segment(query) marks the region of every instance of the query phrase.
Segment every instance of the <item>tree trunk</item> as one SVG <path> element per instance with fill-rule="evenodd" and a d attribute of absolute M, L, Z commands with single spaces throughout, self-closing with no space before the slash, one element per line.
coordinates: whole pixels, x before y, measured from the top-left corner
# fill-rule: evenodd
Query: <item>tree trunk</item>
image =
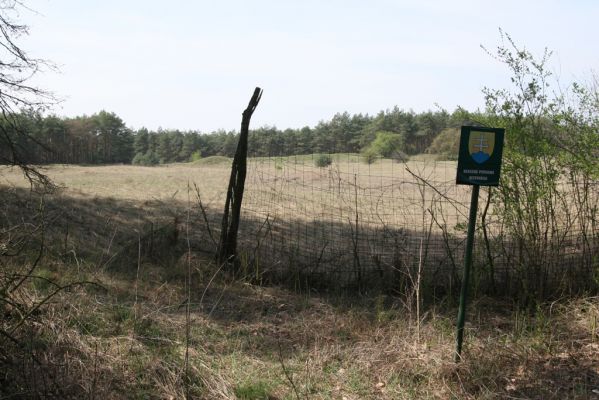
<path fill-rule="evenodd" d="M 237 255 L 237 237 L 240 219 L 241 206 L 243 197 L 247 166 L 248 135 L 250 119 L 258 104 L 262 95 L 262 90 L 258 87 L 256 87 L 247 107 L 243 113 L 239 140 L 233 161 L 222 222 L 221 232 L 217 257 L 219 262 L 232 264 L 236 270 L 238 262 Z"/>

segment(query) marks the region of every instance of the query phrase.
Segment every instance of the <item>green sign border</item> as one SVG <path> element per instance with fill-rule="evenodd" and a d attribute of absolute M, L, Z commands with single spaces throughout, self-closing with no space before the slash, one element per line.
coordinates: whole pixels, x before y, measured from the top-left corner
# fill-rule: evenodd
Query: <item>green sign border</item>
<path fill-rule="evenodd" d="M 494 128 L 467 126 L 461 126 L 460 144 L 458 160 L 456 183 L 464 185 L 493 186 L 499 186 L 505 131 L 503 128 Z M 471 132 L 491 132 L 495 133 L 495 140 L 493 152 L 489 159 L 480 164 L 473 160 L 469 152 L 469 140 Z"/>

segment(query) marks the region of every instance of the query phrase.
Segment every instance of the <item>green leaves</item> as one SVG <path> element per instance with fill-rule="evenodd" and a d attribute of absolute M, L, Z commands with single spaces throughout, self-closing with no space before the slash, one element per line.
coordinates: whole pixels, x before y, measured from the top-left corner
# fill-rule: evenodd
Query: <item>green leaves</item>
<path fill-rule="evenodd" d="M 400 151 L 404 151 L 405 140 L 404 135 L 392 132 L 384 131 L 376 132 L 376 138 L 370 145 L 367 149 L 367 152 L 377 154 L 383 157 L 388 158 L 392 156 L 396 152 Z"/>

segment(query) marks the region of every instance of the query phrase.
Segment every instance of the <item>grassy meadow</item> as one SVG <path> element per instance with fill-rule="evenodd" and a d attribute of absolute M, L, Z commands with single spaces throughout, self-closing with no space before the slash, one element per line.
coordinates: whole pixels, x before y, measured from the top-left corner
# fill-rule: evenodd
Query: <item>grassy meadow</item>
<path fill-rule="evenodd" d="M 293 290 L 282 286 L 261 286 L 246 278 L 233 279 L 199 243 L 209 242 L 198 194 L 214 230 L 223 202 L 230 166 L 228 159 L 208 158 L 195 163 L 158 166 L 49 166 L 44 170 L 60 188 L 43 196 L 29 186 L 18 170 L 0 169 L 0 243 L 3 286 L 9 302 L 2 304 L 4 336 L 0 338 L 0 398 L 177 399 L 181 398 L 262 400 L 289 399 L 599 399 L 599 298 L 588 296 L 520 307 L 508 299 L 478 297 L 469 305 L 463 362 L 453 363 L 456 298 L 450 296 L 434 304 L 417 305 L 415 298 L 384 293 L 361 294 L 348 291 Z M 249 164 L 247 206 L 254 214 L 268 213 L 279 218 L 349 218 L 357 209 L 393 224 L 430 225 L 424 211 L 437 196 L 419 186 L 404 166 L 384 159 L 367 166 L 356 155 L 336 155 L 330 168 L 315 168 L 312 156 L 252 160 Z M 446 186 L 446 195 L 465 201 L 469 192 L 452 186 L 455 163 L 417 160 L 406 163 L 412 172 Z M 450 224 L 461 222 L 462 214 L 456 211 Z M 31 276 L 16 284 L 28 270 Z"/>

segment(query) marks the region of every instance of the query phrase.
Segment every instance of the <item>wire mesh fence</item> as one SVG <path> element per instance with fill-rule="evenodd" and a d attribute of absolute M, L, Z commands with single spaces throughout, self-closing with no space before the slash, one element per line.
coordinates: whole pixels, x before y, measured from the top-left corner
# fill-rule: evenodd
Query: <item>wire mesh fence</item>
<path fill-rule="evenodd" d="M 301 285 L 409 290 L 419 277 L 423 286 L 445 294 L 459 287 L 467 225 L 470 187 L 455 185 L 456 163 L 451 161 L 411 160 L 404 163 L 382 158 L 369 163 L 357 154 L 315 154 L 280 157 L 250 157 L 239 238 L 242 253 L 256 278 L 273 277 Z M 598 194 L 597 185 L 586 191 L 585 211 L 566 199 L 575 197 L 576 186 L 564 183 L 560 190 L 565 201 L 554 203 L 562 208 L 552 211 L 557 214 L 563 213 L 560 226 L 540 226 L 545 230 L 532 237 L 507 227 L 486 189 L 481 191 L 474 258 L 474 286 L 482 291 L 498 291 L 509 293 L 527 288 L 545 296 L 552 290 L 583 290 L 597 285 L 599 254 Z"/>

